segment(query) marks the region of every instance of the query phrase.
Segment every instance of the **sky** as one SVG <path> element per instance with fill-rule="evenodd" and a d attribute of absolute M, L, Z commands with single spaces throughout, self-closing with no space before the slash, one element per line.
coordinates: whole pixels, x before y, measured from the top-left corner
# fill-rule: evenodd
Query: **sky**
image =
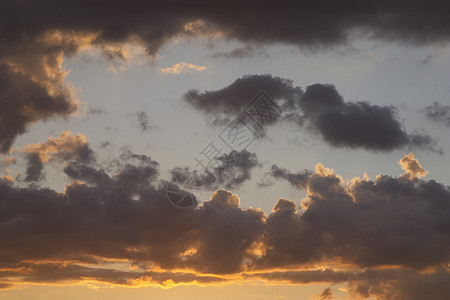
<path fill-rule="evenodd" d="M 287 2 L 255 1 L 101 1 L 5 0 L 0 2 L 0 299 L 407 299 L 447 299 L 450 294 L 450 81 L 450 24 L 447 1 L 324 0 Z"/>

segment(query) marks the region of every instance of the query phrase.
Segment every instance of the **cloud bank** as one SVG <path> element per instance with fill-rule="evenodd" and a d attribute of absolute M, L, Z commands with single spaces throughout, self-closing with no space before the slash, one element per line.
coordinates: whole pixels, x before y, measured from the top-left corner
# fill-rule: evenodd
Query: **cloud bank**
<path fill-rule="evenodd" d="M 45 283 L 90 281 L 131 286 L 141 285 L 202 284 L 227 282 L 236 278 L 240 280 L 287 281 L 294 284 L 313 282 L 346 284 L 350 293 L 363 297 L 374 296 L 388 299 L 411 294 L 411 286 L 420 295 L 428 291 L 437 299 L 445 299 L 449 273 L 450 189 L 433 180 L 425 181 L 421 178 L 426 173 L 413 154 L 406 155 L 399 163 L 406 173 L 396 177 L 380 175 L 373 180 L 356 178 L 348 181 L 318 163 L 315 170 L 289 174 L 287 170 L 277 167 L 272 168 L 273 177 L 287 180 L 307 193 L 300 206 L 287 199 L 279 199 L 270 215 L 257 208 L 241 208 L 239 196 L 219 188 L 209 199 L 196 207 L 180 210 L 169 203 L 164 183 L 159 176 L 159 164 L 147 156 L 125 151 L 108 165 L 114 169 L 103 168 L 96 160 L 83 136 L 65 132 L 58 138 L 49 138 L 46 142 L 28 147 L 28 153 L 34 153 L 43 164 L 57 160 L 70 182 L 62 192 L 34 185 L 22 186 L 5 179 L 0 179 L 0 283 L 3 288 L 11 288 L 20 283 Z M 250 170 L 256 161 L 252 154 L 246 153 L 236 164 Z"/>

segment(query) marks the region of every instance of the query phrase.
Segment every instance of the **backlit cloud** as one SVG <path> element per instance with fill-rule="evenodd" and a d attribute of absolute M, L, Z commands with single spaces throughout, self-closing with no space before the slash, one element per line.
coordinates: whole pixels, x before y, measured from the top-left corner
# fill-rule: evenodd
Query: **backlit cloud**
<path fill-rule="evenodd" d="M 187 209 L 179 209 L 169 203 L 164 183 L 159 176 L 159 164 L 146 155 L 140 155 L 127 151 L 108 164 L 112 169 L 102 167 L 91 154 L 88 159 L 77 150 L 87 146 L 85 138 L 65 132 L 58 139 L 50 138 L 45 143 L 28 146 L 29 153 L 35 153 L 44 163 L 58 157 L 64 167 L 64 172 L 71 181 L 62 192 L 36 186 L 22 187 L 6 179 L 0 180 L 0 237 L 3 242 L 0 246 L 0 283 L 5 289 L 19 283 L 34 282 L 45 283 L 91 281 L 130 286 L 136 285 L 201 284 L 225 282 L 232 278 L 288 281 L 294 283 L 345 283 L 350 293 L 366 297 L 370 296 L 386 298 L 411 294 L 408 290 L 414 282 L 418 293 L 430 292 L 438 299 L 444 299 L 444 289 L 436 291 L 448 278 L 450 199 L 450 189 L 432 180 L 426 181 L 419 178 L 426 173 L 411 153 L 399 161 L 406 173 L 397 177 L 379 175 L 374 181 L 368 178 L 348 181 L 318 163 L 315 171 L 303 171 L 296 175 L 278 167 L 272 170 L 273 176 L 289 181 L 308 193 L 299 205 L 287 199 L 279 199 L 270 215 L 257 208 L 241 208 L 239 196 L 227 190 L 217 190 L 203 204 Z M 135 265 L 132 269 L 118 270 L 112 262 Z"/>
<path fill-rule="evenodd" d="M 171 67 L 164 68 L 160 68 L 160 72 L 164 74 L 168 74 L 179 75 L 179 74 L 191 71 L 203 71 L 207 69 L 205 66 L 198 66 L 194 64 L 183 62 L 181 62 L 176 64 Z"/>

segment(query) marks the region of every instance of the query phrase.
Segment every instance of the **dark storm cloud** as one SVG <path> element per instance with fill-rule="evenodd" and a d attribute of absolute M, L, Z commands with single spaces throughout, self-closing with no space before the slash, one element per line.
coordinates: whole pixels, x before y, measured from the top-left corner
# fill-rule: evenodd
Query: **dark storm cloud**
<path fill-rule="evenodd" d="M 333 146 L 347 148 L 361 148 L 373 151 L 390 151 L 396 149 L 424 149 L 442 153 L 441 149 L 436 148 L 437 143 L 435 139 L 425 134 L 415 133 L 408 133 L 398 119 L 396 107 L 390 106 L 380 106 L 364 102 L 346 102 L 333 85 L 323 84 L 315 84 L 307 87 L 304 93 L 300 87 L 295 87 L 292 80 L 267 75 L 247 75 L 238 79 L 228 86 L 219 90 L 202 92 L 191 90 L 184 94 L 184 100 L 207 116 L 213 123 L 222 125 L 235 118 L 245 116 L 244 111 L 251 100 L 263 89 L 272 98 L 282 111 L 263 125 L 267 126 L 283 121 L 288 121 L 302 127 L 306 130 L 322 137 L 324 141 Z M 256 137 L 265 137 L 264 133 Z"/>
<path fill-rule="evenodd" d="M 423 111 L 428 119 L 433 120 L 431 121 L 442 123 L 447 126 L 450 127 L 450 106 L 448 105 L 442 105 L 444 104 L 438 102 L 434 102 L 432 106 L 429 106 L 423 109 Z"/>
<path fill-rule="evenodd" d="M 188 181 L 189 185 L 211 189 L 216 189 L 220 187 L 231 189 L 238 187 L 251 178 L 251 171 L 260 164 L 259 163 L 256 154 L 248 151 L 244 149 L 238 152 L 234 150 L 227 154 L 224 154 L 215 158 L 215 163 L 211 164 L 211 168 L 206 170 L 198 171 L 192 171 L 188 168 L 184 167 L 177 167 L 171 170 L 171 181 L 181 183 Z"/>

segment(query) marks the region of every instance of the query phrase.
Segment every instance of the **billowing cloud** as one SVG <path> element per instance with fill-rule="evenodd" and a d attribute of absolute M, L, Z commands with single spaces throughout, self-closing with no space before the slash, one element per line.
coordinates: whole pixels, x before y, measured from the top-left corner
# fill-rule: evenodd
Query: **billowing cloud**
<path fill-rule="evenodd" d="M 177 63 L 171 67 L 164 68 L 160 68 L 160 72 L 164 74 L 170 74 L 179 75 L 179 74 L 191 71 L 203 71 L 207 69 L 207 67 L 203 66 L 198 66 L 194 64 L 183 62 L 179 62 L 181 63 Z"/>
<path fill-rule="evenodd" d="M 220 90 L 200 92 L 196 90 L 191 90 L 184 94 L 184 100 L 200 111 L 205 113 L 212 123 L 222 125 L 238 117 L 244 118 L 246 108 L 252 100 L 260 91 L 265 90 L 282 111 L 266 121 L 264 126 L 286 121 L 296 124 L 306 130 L 322 137 L 324 141 L 335 147 L 356 148 L 361 148 L 373 151 L 390 151 L 396 149 L 425 149 L 442 153 L 441 149 L 436 148 L 437 143 L 435 139 L 425 134 L 409 133 L 404 129 L 397 116 L 397 109 L 392 106 L 380 106 L 364 102 L 346 102 L 333 85 L 323 84 L 315 84 L 307 87 L 304 93 L 300 87 L 294 87 L 292 80 L 266 75 L 247 75 L 238 79 L 228 86 Z M 258 137 L 265 136 L 258 133 Z"/>
<path fill-rule="evenodd" d="M 86 146 L 81 136 L 64 133 L 61 137 L 28 147 L 45 161 L 59 158 L 63 163 L 63 171 L 71 181 L 62 192 L 33 185 L 25 187 L 4 179 L 0 181 L 0 285 L 6 289 L 19 282 L 64 283 L 84 280 L 132 286 L 142 284 L 170 284 L 224 282 L 232 278 L 288 281 L 294 283 L 318 282 L 348 284 L 349 294 L 387 298 L 410 294 L 407 289 L 413 286 L 418 294 L 428 291 L 438 299 L 444 299 L 435 289 L 448 279 L 450 199 L 450 189 L 432 180 L 428 181 L 418 178 L 425 173 L 411 153 L 399 162 L 409 176 L 392 177 L 380 175 L 374 180 L 356 178 L 348 181 L 318 163 L 315 171 L 292 173 L 278 167 L 272 172 L 277 178 L 285 179 L 308 192 L 300 206 L 287 199 L 279 199 L 270 215 L 257 208 L 241 208 L 238 196 L 226 190 L 218 190 L 206 201 L 195 207 L 180 209 L 170 204 L 164 182 L 159 179 L 159 164 L 147 156 L 125 151 L 106 168 L 91 158 L 73 154 L 74 145 Z M 255 161 L 249 153 L 250 162 Z"/>
<path fill-rule="evenodd" d="M 425 176 L 428 172 L 424 170 L 420 163 L 415 157 L 413 153 L 404 156 L 399 162 L 400 167 L 406 172 L 403 176 L 409 179 L 417 178 L 421 178 Z"/>

